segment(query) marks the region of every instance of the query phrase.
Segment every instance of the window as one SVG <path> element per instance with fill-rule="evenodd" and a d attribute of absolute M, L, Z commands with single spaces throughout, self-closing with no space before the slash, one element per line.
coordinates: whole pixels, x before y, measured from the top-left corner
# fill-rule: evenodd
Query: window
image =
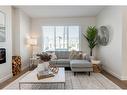
<path fill-rule="evenodd" d="M 43 49 L 44 51 L 61 50 L 79 50 L 79 26 L 44 26 L 42 27 L 43 35 Z"/>

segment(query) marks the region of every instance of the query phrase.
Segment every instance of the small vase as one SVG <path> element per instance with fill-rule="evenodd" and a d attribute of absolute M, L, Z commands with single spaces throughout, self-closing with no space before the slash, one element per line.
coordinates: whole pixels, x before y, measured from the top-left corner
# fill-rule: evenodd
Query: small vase
<path fill-rule="evenodd" d="M 48 71 L 49 67 L 49 62 L 43 62 L 39 64 L 38 63 L 37 70 L 38 68 L 38 72 Z"/>
<path fill-rule="evenodd" d="M 45 71 L 48 71 L 49 67 L 49 62 L 45 62 L 43 63 L 44 65 Z"/>
<path fill-rule="evenodd" d="M 38 72 L 42 72 L 45 71 L 45 64 L 41 63 L 42 64 L 38 64 L 37 68 Z"/>

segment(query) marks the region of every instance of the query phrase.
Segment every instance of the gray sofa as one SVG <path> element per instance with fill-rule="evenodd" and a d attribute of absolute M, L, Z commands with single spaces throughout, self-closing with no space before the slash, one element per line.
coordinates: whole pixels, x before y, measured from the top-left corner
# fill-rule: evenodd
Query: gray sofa
<path fill-rule="evenodd" d="M 50 61 L 50 64 L 53 64 L 59 67 L 70 67 L 70 61 L 71 59 L 69 57 L 70 52 L 68 51 L 46 51 L 51 53 L 54 52 L 55 52 L 55 53 L 57 57 L 57 59 L 53 60 Z"/>
<path fill-rule="evenodd" d="M 70 67 L 71 69 L 74 73 L 75 76 L 75 72 L 88 72 L 90 76 L 90 72 L 93 71 L 93 68 L 91 63 L 89 59 L 70 59 L 69 54 L 70 56 L 70 51 L 46 51 L 52 53 L 52 52 L 56 52 L 55 53 L 57 57 L 57 59 L 53 60 L 50 61 L 50 64 L 53 64 L 59 67 Z M 80 52 L 82 51 L 77 51 Z"/>

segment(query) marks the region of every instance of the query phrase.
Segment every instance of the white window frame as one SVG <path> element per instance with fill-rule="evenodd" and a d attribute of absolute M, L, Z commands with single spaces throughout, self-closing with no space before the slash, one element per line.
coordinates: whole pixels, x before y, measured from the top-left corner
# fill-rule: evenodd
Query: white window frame
<path fill-rule="evenodd" d="M 56 38 L 56 28 L 57 26 L 64 26 L 65 27 L 65 26 L 68 26 L 69 27 L 69 26 L 78 26 L 79 27 L 79 51 L 81 51 L 81 37 L 83 36 L 81 34 L 82 31 L 81 31 L 81 26 L 80 25 L 44 25 L 44 26 L 42 26 L 42 32 L 43 32 L 43 27 L 45 27 L 45 26 L 53 26 L 53 27 L 56 27 L 54 28 L 54 38 Z M 42 49 L 44 51 L 44 35 L 43 35 L 44 33 L 42 33 L 42 41 L 43 41 L 42 45 L 41 46 L 42 46 Z M 56 39 L 54 39 L 54 47 L 55 47 L 55 50 L 54 51 L 56 51 Z M 69 32 L 67 32 L 68 33 L 67 35 L 67 41 L 69 41 Z M 68 49 L 69 45 L 67 44 L 67 49 Z M 66 50 L 69 51 L 69 50 Z M 67 28 L 68 29 L 68 28 Z M 68 31 L 68 30 L 67 30 Z M 67 42 L 68 43 L 68 42 Z"/>

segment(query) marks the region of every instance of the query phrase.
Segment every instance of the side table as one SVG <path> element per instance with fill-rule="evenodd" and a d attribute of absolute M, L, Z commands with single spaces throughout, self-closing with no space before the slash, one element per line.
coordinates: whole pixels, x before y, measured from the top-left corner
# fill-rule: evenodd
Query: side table
<path fill-rule="evenodd" d="M 102 65 L 100 61 L 98 60 L 91 60 L 91 61 L 93 65 L 93 72 L 96 73 L 100 73 L 102 70 Z"/>

